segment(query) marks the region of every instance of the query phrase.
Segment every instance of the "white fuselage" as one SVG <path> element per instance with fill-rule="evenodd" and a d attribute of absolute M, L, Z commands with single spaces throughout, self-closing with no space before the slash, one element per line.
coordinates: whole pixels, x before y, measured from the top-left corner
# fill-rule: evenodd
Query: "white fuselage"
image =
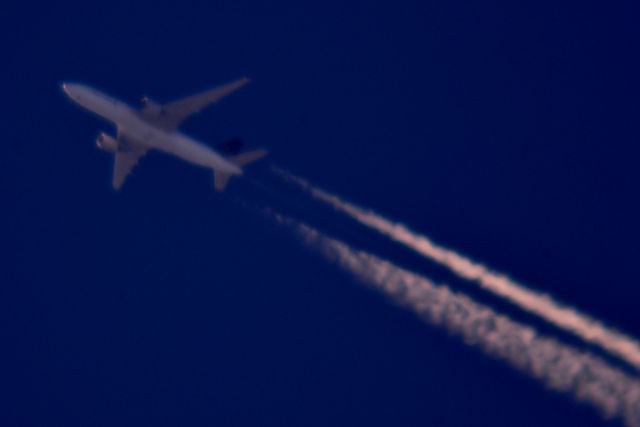
<path fill-rule="evenodd" d="M 119 132 L 136 143 L 149 149 L 156 149 L 173 155 L 191 163 L 231 175 L 242 175 L 242 169 L 228 160 L 211 148 L 177 131 L 168 132 L 153 125 L 144 120 L 138 112 L 124 103 L 85 85 L 74 83 L 65 83 L 62 88 L 68 96 L 79 105 L 116 125 Z"/>

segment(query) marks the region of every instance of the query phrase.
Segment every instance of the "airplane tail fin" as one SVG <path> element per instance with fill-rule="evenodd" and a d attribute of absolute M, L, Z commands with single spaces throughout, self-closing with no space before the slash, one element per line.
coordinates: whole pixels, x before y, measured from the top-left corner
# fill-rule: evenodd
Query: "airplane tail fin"
<path fill-rule="evenodd" d="M 228 160 L 236 165 L 241 167 L 247 165 L 256 161 L 267 155 L 269 153 L 263 149 L 258 150 L 251 151 L 228 157 L 227 160 Z M 223 172 L 214 171 L 214 188 L 219 192 L 223 191 L 227 184 L 231 175 Z"/>

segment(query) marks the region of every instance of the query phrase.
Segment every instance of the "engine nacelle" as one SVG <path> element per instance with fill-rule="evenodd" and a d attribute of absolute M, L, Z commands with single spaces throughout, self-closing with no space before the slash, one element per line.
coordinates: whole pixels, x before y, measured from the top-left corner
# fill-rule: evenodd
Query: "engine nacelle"
<path fill-rule="evenodd" d="M 162 112 L 162 106 L 155 101 L 146 96 L 142 97 L 141 102 L 143 105 L 143 111 L 147 113 L 156 114 L 161 114 Z"/>
<path fill-rule="evenodd" d="M 99 132 L 96 142 L 97 147 L 105 151 L 113 153 L 117 151 L 118 147 L 118 141 L 109 135 L 103 132 Z"/>

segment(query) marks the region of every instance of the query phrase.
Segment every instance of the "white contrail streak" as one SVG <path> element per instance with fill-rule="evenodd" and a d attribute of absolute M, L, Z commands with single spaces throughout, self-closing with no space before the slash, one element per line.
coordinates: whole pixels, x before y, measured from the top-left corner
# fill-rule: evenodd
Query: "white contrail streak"
<path fill-rule="evenodd" d="M 587 403 L 598 409 L 606 418 L 620 418 L 630 427 L 640 427 L 640 381 L 609 364 L 603 359 L 539 333 L 533 328 L 496 313 L 489 307 L 475 301 L 465 294 L 452 291 L 448 286 L 434 284 L 427 278 L 400 268 L 393 264 L 365 252 L 355 250 L 343 243 L 328 237 L 300 223 L 269 211 L 270 216 L 280 223 L 293 227 L 308 245 L 318 250 L 328 259 L 336 262 L 363 282 L 378 290 L 398 304 L 411 309 L 427 323 L 444 329 L 452 335 L 460 338 L 468 345 L 478 348 L 486 354 L 504 361 L 517 370 L 541 382 L 550 389 L 569 395 L 576 401 Z"/>
<path fill-rule="evenodd" d="M 506 276 L 492 271 L 487 267 L 456 252 L 438 245 L 427 237 L 414 232 L 402 224 L 393 222 L 374 212 L 345 201 L 312 185 L 305 180 L 274 166 L 273 171 L 286 180 L 295 184 L 315 198 L 348 215 L 362 224 L 385 235 L 433 261 L 448 268 L 460 277 L 477 283 L 484 289 L 511 302 L 524 310 L 536 315 L 559 328 L 569 332 L 589 343 L 596 345 L 640 370 L 640 344 L 636 339 L 605 325 L 598 320 L 556 301 L 548 295 L 529 289 Z"/>

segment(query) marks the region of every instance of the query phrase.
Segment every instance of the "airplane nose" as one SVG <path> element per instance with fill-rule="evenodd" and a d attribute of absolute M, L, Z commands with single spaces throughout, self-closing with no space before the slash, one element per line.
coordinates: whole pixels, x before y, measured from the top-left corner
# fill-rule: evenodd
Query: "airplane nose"
<path fill-rule="evenodd" d="M 77 89 L 79 85 L 77 84 L 72 83 L 68 82 L 61 82 L 60 86 L 65 93 L 69 96 L 71 96 L 75 93 L 77 96 Z"/>
<path fill-rule="evenodd" d="M 60 88 L 67 94 L 69 94 L 69 84 L 66 82 L 61 82 L 60 84 Z"/>
<path fill-rule="evenodd" d="M 76 83 L 62 82 L 60 86 L 65 94 L 71 99 L 79 103 L 83 97 L 83 91 L 81 85 Z"/>

